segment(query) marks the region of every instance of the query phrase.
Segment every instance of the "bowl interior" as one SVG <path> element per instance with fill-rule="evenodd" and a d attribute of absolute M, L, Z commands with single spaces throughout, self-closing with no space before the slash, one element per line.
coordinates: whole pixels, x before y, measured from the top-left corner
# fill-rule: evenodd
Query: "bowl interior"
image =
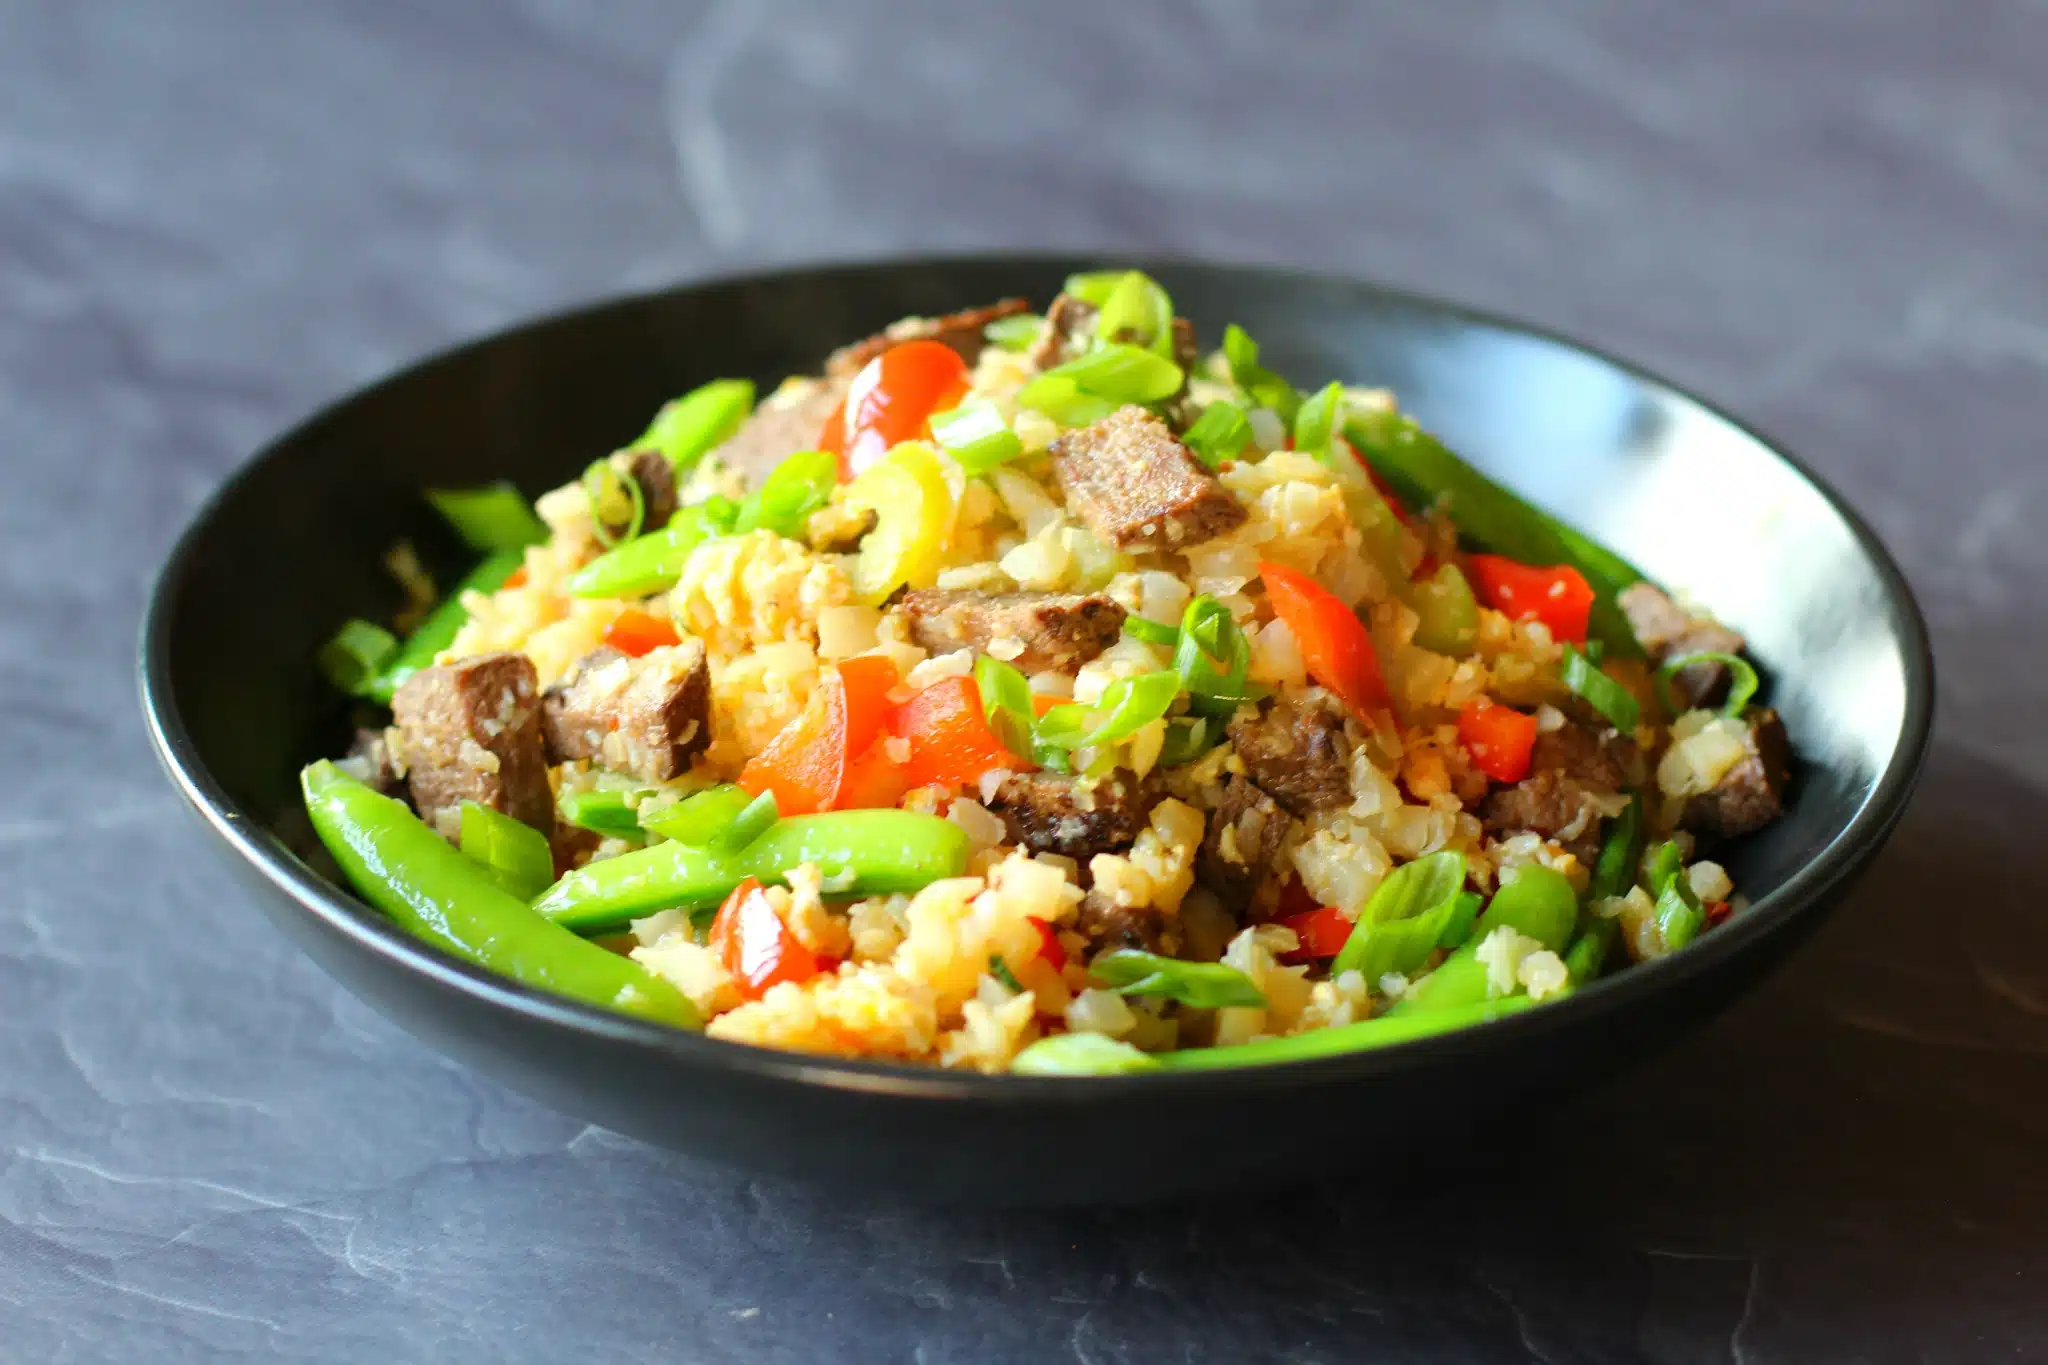
<path fill-rule="evenodd" d="M 538 495 L 637 433 L 660 402 L 714 375 L 747 375 L 770 387 L 785 373 L 814 370 L 828 349 L 910 312 L 936 312 L 1014 293 L 1044 305 L 1079 259 L 1042 258 L 834 267 L 704 285 L 605 305 L 535 324 L 447 353 L 342 402 L 281 439 L 223 489 L 179 547 L 153 606 L 145 671 L 150 705 L 189 781 L 265 830 L 287 822 L 300 765 L 345 746 L 350 713 L 317 676 L 313 653 L 346 616 L 386 617 L 398 599 L 380 558 L 402 537 L 448 582 L 463 556 L 420 499 L 420 489 L 509 478 Z M 1469 459 L 1705 605 L 1748 637 L 1802 761 L 1789 816 L 1731 853 L 1731 872 L 1752 898 L 1833 880 L 1856 844 L 1875 842 L 1902 801 L 1924 743 L 1932 688 L 1923 632 L 1902 580 L 1866 530 L 1797 467 L 1731 420 L 1660 382 L 1555 337 L 1368 285 L 1272 270 L 1145 262 L 1211 345 L 1233 320 L 1264 342 L 1266 363 L 1300 381 L 1380 384 Z M 284 844 L 263 833 L 258 852 L 288 862 Z"/>

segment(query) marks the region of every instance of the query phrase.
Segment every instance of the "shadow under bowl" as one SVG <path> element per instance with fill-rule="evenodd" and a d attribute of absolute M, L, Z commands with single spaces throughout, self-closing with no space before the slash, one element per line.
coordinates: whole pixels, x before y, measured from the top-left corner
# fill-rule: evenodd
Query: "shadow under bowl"
<path fill-rule="evenodd" d="M 1468 459 L 1620 552 L 1746 634 L 1800 758 L 1788 815 L 1724 859 L 1754 907 L 1677 955 L 1600 980 L 1563 1002 L 1484 1027 L 1371 1053 L 1258 1069 L 1064 1080 L 970 1074 L 760 1050 L 662 1028 L 529 990 L 426 948 L 315 871 L 295 783 L 302 764 L 347 747 L 349 712 L 316 673 L 314 652 L 346 616 L 385 618 L 398 603 L 381 556 L 408 538 L 446 583 L 463 559 L 418 492 L 508 478 L 537 495 L 632 437 L 663 400 L 715 375 L 749 375 L 767 387 L 893 319 L 1020 293 L 1044 304 L 1083 259 L 1018 256 L 829 266 L 703 283 L 586 308 L 508 331 L 430 359 L 331 406 L 257 455 L 197 515 L 162 571 L 143 627 L 141 692 L 153 741 L 176 786 L 228 848 L 259 906 L 343 984 L 425 1041 L 550 1104 L 624 1133 L 752 1171 L 925 1200 L 1020 1204 L 1128 1201 L 1287 1180 L 1325 1166 L 1332 1138 L 1353 1158 L 1452 1137 L 1484 1118 L 1606 1074 L 1701 1022 L 1758 980 L 1839 900 L 1894 826 L 1916 781 L 1930 730 L 1934 677 L 1923 624 L 1901 574 L 1861 520 L 1811 474 L 1737 421 L 1643 371 L 1537 329 L 1363 282 L 1264 268 L 1142 260 L 1208 339 L 1234 320 L 1263 342 L 1265 363 L 1299 379 L 1382 385 Z"/>

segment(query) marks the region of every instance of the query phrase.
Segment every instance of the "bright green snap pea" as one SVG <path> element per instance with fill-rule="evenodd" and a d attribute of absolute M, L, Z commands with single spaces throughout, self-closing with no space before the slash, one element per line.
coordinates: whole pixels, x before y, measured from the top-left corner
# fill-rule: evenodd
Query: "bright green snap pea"
<path fill-rule="evenodd" d="M 1469 940 L 1420 981 L 1388 1011 L 1388 1018 L 1488 1003 L 1488 969 L 1478 956 L 1479 946 L 1494 929 L 1505 926 L 1534 939 L 1551 951 L 1563 951 L 1577 921 L 1577 898 L 1569 880 L 1555 870 L 1538 864 L 1527 864 L 1495 892 Z"/>
<path fill-rule="evenodd" d="M 356 892 L 410 933 L 445 952 L 541 990 L 612 1010 L 687 1029 L 702 1026 L 694 1005 L 674 987 L 631 960 L 587 942 L 546 919 L 505 890 L 398 801 L 381 795 L 323 760 L 302 773 L 302 794 L 314 828 Z"/>
<path fill-rule="evenodd" d="M 967 836 L 959 826 L 934 816 L 895 810 L 849 810 L 782 819 L 742 850 L 730 851 L 668 842 L 597 862 L 566 875 L 536 901 L 534 907 L 553 922 L 586 935 L 622 930 L 631 920 L 667 908 L 695 910 L 718 906 L 745 877 L 782 885 L 788 871 L 808 862 L 819 866 L 831 895 L 857 897 L 915 891 L 936 880 L 961 874 L 969 853 Z"/>

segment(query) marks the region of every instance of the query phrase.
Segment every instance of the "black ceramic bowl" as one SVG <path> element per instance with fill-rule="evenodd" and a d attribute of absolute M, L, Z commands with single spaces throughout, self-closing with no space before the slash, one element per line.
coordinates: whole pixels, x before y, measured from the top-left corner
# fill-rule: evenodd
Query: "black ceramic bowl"
<path fill-rule="evenodd" d="M 1672 958 L 1605 979 L 1561 1003 L 1482 1028 L 1377 1052 L 1271 1068 L 1094 1079 L 991 1077 L 759 1050 L 665 1029 L 536 993 L 426 949 L 314 870 L 295 808 L 299 766 L 346 745 L 346 709 L 315 674 L 314 650 L 345 616 L 381 616 L 395 604 L 379 556 L 400 535 L 455 562 L 418 490 L 509 477 L 536 495 L 633 435 L 663 399 L 715 375 L 750 375 L 768 384 L 893 319 L 1021 293 L 1043 304 L 1081 260 L 1030 257 L 854 265 L 714 282 L 597 306 L 519 328 L 427 361 L 332 407 L 263 451 L 202 510 L 163 570 L 144 626 L 142 696 L 157 749 L 184 796 L 233 852 L 257 903 L 346 985 L 412 1032 L 546 1102 L 621 1131 L 738 1167 L 926 1198 L 1037 1202 L 1124 1200 L 1283 1179 L 1338 1134 L 1348 1152 L 1455 1136 L 1480 1117 L 1600 1075 L 1695 1025 L 1751 985 L 1840 899 L 1902 814 L 1929 734 L 1933 679 L 1924 627 L 1901 575 L 1860 519 L 1803 469 L 1726 415 L 1631 367 L 1519 325 L 1357 282 L 1263 269 L 1143 261 L 1211 341 L 1233 320 L 1264 342 L 1268 362 L 1301 382 L 1384 383 L 1458 451 L 1711 608 L 1748 636 L 1802 760 L 1789 815 L 1728 859 L 1755 907 Z"/>

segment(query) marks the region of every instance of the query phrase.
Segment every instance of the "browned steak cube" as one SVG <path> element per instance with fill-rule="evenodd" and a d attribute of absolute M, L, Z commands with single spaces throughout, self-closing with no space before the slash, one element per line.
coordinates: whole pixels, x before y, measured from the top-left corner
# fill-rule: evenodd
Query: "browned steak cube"
<path fill-rule="evenodd" d="M 1783 811 L 1785 786 L 1789 780 L 1791 749 L 1783 723 L 1774 710 L 1754 706 L 1745 711 L 1747 756 L 1730 769 L 1711 791 L 1688 798 L 1680 818 L 1682 827 L 1726 839 L 1753 832 L 1776 820 Z"/>
<path fill-rule="evenodd" d="M 710 743 L 710 686 L 707 660 L 701 642 L 687 639 L 678 645 L 655 649 L 636 659 L 606 647 L 582 658 L 562 681 L 549 688 L 543 699 L 543 728 L 550 760 L 583 759 L 648 782 L 665 782 L 686 774 L 692 758 Z"/>
<path fill-rule="evenodd" d="M 799 451 L 817 449 L 824 425 L 844 398 L 850 380 L 847 375 L 785 387 L 768 396 L 717 453 L 726 464 L 740 472 L 755 487 L 786 457 Z"/>
<path fill-rule="evenodd" d="M 1539 733 L 1531 756 L 1531 775 L 1517 784 L 1491 793 L 1479 811 L 1486 828 L 1502 835 L 1531 831 L 1546 839 L 1556 839 L 1588 867 L 1598 852 L 1603 814 L 1621 792 L 1643 782 L 1641 758 L 1633 739 L 1610 731 L 1604 735 L 1577 723 L 1568 723 L 1556 730 Z"/>
<path fill-rule="evenodd" d="M 1102 538 L 1120 549 L 1174 550 L 1200 543 L 1240 526 L 1248 517 L 1245 508 L 1211 476 L 1163 422 L 1140 406 L 1126 406 L 1096 424 L 1064 433 L 1049 446 L 1053 470 L 1071 508 Z"/>
<path fill-rule="evenodd" d="M 1030 311 L 1027 299 L 1013 297 L 985 306 L 932 318 L 911 317 L 900 320 L 883 331 L 833 352 L 825 364 L 826 375 L 852 377 L 871 360 L 895 345 L 910 340 L 927 338 L 940 341 L 959 354 L 970 368 L 976 363 L 986 343 L 984 329 L 994 321 Z"/>
<path fill-rule="evenodd" d="M 470 798 L 545 832 L 553 829 L 555 812 L 540 727 L 540 702 L 534 665 L 524 654 L 508 652 L 482 655 L 418 671 L 398 689 L 391 702 L 413 803 L 421 817 L 452 837 L 462 801 Z"/>
<path fill-rule="evenodd" d="M 1128 770 L 1118 769 L 1097 781 L 1045 772 L 1014 774 L 1001 784 L 989 806 L 1006 821 L 1010 840 L 1038 852 L 1051 852 L 1085 863 L 1096 854 L 1127 850 L 1144 828 L 1153 802 L 1151 788 Z"/>
<path fill-rule="evenodd" d="M 1027 674 L 1053 670 L 1071 673 L 1100 654 L 1119 638 L 1126 612 L 1105 594 L 1062 594 L 1027 592 L 994 594 L 928 589 L 909 591 L 900 601 L 916 643 L 935 654 L 970 649 L 1006 660 Z"/>
<path fill-rule="evenodd" d="M 666 456 L 653 448 L 630 453 L 625 474 L 639 489 L 644 513 L 641 526 L 642 533 L 662 529 L 675 512 L 678 502 L 674 468 Z M 607 530 L 615 537 L 623 535 L 630 527 L 624 523 L 607 524 Z"/>
<path fill-rule="evenodd" d="M 1179 951 L 1178 925 L 1153 908 L 1120 906 L 1102 892 L 1091 889 L 1085 896 L 1078 910 L 1075 928 L 1089 940 L 1091 957 L 1096 952 L 1127 948 L 1173 956 Z"/>
<path fill-rule="evenodd" d="M 1251 780 L 1293 814 L 1305 816 L 1317 810 L 1345 805 L 1352 800 L 1349 775 L 1350 745 L 1345 734 L 1343 707 L 1327 694 L 1317 691 L 1298 698 L 1272 698 L 1253 708 L 1241 707 L 1225 732 Z"/>
<path fill-rule="evenodd" d="M 349 752 L 338 766 L 382 795 L 397 795 L 405 787 L 404 778 L 394 761 L 386 731 L 382 729 L 358 728 Z"/>
<path fill-rule="evenodd" d="M 1709 617 L 1686 612 L 1656 585 L 1642 580 L 1623 589 L 1615 598 L 1634 634 L 1655 663 L 1692 653 L 1711 652 L 1738 654 L 1745 648 L 1744 638 Z M 1672 691 L 1684 707 L 1711 706 L 1724 695 L 1729 680 L 1728 669 L 1720 663 L 1706 662 L 1685 667 L 1674 676 Z"/>
<path fill-rule="evenodd" d="M 1080 355 L 1092 339 L 1097 312 L 1096 307 L 1076 297 L 1063 293 L 1056 297 L 1047 312 L 1045 324 L 1026 355 L 1028 363 L 1038 371 L 1048 370 Z"/>
<path fill-rule="evenodd" d="M 1274 866 L 1294 821 L 1278 802 L 1245 777 L 1233 774 L 1226 781 L 1220 804 L 1210 816 L 1196 863 L 1196 879 L 1215 894 L 1225 907 L 1242 917 L 1263 883 L 1271 882 L 1277 887 L 1280 877 Z"/>

